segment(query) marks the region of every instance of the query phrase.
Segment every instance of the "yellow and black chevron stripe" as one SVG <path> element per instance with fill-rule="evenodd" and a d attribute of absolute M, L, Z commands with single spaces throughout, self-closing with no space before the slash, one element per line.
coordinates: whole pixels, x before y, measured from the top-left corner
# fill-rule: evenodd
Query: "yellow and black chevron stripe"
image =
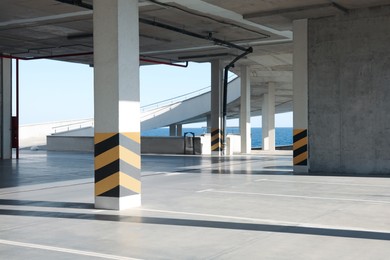
<path fill-rule="evenodd" d="M 221 129 L 217 128 L 213 128 L 211 132 L 211 151 L 222 151 L 223 138 L 223 134 Z"/>
<path fill-rule="evenodd" d="M 293 164 L 295 165 L 305 166 L 307 165 L 308 153 L 308 146 L 307 129 L 294 129 L 293 134 Z"/>
<path fill-rule="evenodd" d="M 95 196 L 113 197 L 117 198 L 141 193 L 141 187 L 140 174 L 141 168 L 140 145 L 140 133 L 95 133 Z"/>

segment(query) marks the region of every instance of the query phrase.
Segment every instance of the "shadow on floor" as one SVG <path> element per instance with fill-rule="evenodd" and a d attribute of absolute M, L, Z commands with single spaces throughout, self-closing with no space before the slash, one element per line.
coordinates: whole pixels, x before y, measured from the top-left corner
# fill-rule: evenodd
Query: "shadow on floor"
<path fill-rule="evenodd" d="M 21 216 L 49 218 L 83 220 L 104 221 L 146 224 L 162 225 L 218 229 L 237 230 L 268 232 L 294 234 L 322 236 L 378 240 L 390 241 L 390 233 L 371 231 L 351 230 L 322 228 L 295 226 L 291 226 L 264 224 L 228 222 L 202 220 L 184 219 L 149 217 L 130 216 L 118 215 L 111 215 L 87 213 L 52 212 L 42 211 L 20 210 L 0 209 L 0 215 L 15 216 Z M 75 206 L 90 206 L 90 204 L 79 203 L 47 202 L 38 201 L 34 204 L 34 201 L 29 201 L 27 205 L 51 205 L 58 206 L 62 205 Z M 7 200 L 1 200 L 2 205 L 25 205 L 26 201 L 22 201 L 18 204 L 17 200 L 13 201 Z"/>

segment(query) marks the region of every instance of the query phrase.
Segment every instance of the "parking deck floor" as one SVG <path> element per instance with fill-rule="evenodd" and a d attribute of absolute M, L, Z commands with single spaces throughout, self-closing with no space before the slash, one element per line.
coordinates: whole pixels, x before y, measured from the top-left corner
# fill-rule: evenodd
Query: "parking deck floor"
<path fill-rule="evenodd" d="M 119 211 L 93 209 L 93 155 L 89 153 L 74 153 L 35 151 L 22 151 L 20 161 L 11 160 L 0 161 L 0 259 L 256 259 L 388 259 L 390 254 L 390 178 L 291 175 L 291 152 L 284 152 L 271 155 L 263 153 L 228 157 L 143 155 L 142 160 L 142 208 Z"/>

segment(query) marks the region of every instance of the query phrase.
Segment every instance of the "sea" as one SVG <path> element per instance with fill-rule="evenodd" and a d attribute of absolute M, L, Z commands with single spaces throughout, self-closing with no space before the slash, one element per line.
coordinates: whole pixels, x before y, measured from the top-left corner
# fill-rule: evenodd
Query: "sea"
<path fill-rule="evenodd" d="M 293 128 L 287 127 L 280 127 L 275 129 L 275 140 L 276 146 L 281 146 L 292 145 L 293 141 Z M 251 142 L 252 140 L 251 148 L 258 148 L 262 147 L 262 128 L 256 127 L 251 128 Z M 169 136 L 169 127 L 165 127 L 151 130 L 144 131 L 140 134 L 143 136 Z M 206 133 L 206 127 L 196 128 L 183 128 L 183 135 L 187 132 L 193 132 L 197 136 L 199 136 Z M 227 127 L 227 134 L 239 134 L 239 127 Z"/>

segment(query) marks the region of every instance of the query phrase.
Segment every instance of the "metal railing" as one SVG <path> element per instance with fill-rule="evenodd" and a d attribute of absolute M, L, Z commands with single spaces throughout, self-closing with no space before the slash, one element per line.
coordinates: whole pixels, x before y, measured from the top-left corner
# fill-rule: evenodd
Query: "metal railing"
<path fill-rule="evenodd" d="M 199 96 L 208 92 L 211 90 L 211 86 L 207 86 L 209 87 L 202 88 L 198 90 L 194 91 L 181 95 L 171 98 L 157 102 L 151 104 L 145 105 L 141 107 L 141 112 L 145 112 L 159 108 L 160 108 L 172 105 L 194 97 Z M 229 82 L 237 78 L 237 76 L 233 74 L 229 76 L 228 80 Z"/>
<path fill-rule="evenodd" d="M 58 133 L 70 131 L 88 127 L 93 127 L 94 125 L 94 120 L 92 119 L 88 119 L 88 120 L 76 122 L 74 123 L 57 126 L 52 128 L 53 129 L 53 133 Z"/>
<path fill-rule="evenodd" d="M 155 109 L 164 107 L 175 104 L 176 103 L 181 102 L 188 99 L 201 95 L 210 91 L 210 86 L 191 92 L 178 96 L 164 100 L 150 104 L 146 105 L 141 107 L 141 112 L 146 112 L 150 110 L 154 110 Z"/>
<path fill-rule="evenodd" d="M 169 110 L 171 106 L 186 100 L 199 96 L 208 92 L 211 90 L 211 86 L 209 86 L 204 88 L 181 95 L 171 98 L 150 104 L 141 107 L 141 112 L 145 114 L 141 115 L 143 119 L 153 117 L 164 112 L 165 110 Z M 94 127 L 94 119 L 89 119 L 83 121 L 74 123 L 57 126 L 52 128 L 54 133 L 59 133 L 89 127 Z M 228 80 L 229 82 L 237 78 L 237 76 L 233 74 L 233 75 L 229 76 Z M 147 112 L 150 111 L 150 113 Z"/>

